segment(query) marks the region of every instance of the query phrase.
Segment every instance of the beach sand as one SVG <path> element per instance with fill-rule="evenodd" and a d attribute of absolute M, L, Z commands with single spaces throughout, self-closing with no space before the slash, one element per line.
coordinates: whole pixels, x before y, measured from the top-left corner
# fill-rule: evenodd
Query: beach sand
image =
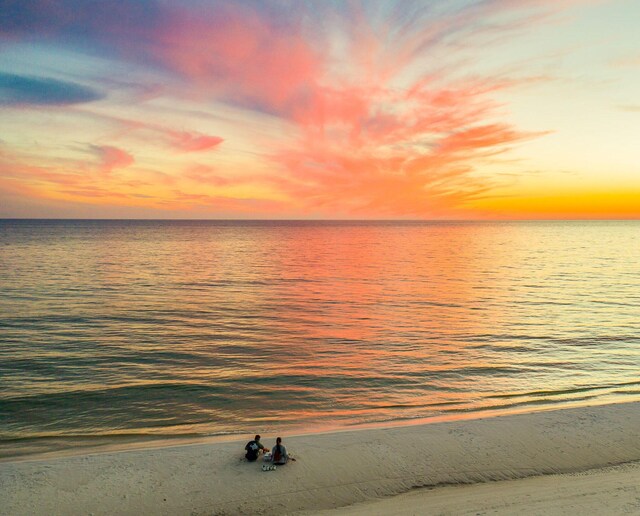
<path fill-rule="evenodd" d="M 243 458 L 243 446 L 251 436 L 236 442 L 216 442 L 67 456 L 9 460 L 0 463 L 0 514 L 231 514 L 312 513 L 338 509 L 337 514 L 463 514 L 492 513 L 567 514 L 582 510 L 588 514 L 640 514 L 640 402 L 566 409 L 469 420 L 283 437 L 286 447 L 298 460 L 269 473 L 261 470 L 262 463 L 247 463 Z M 264 444 L 272 447 L 275 436 L 263 435 Z"/>
<path fill-rule="evenodd" d="M 419 488 L 405 494 L 326 511 L 316 511 L 308 513 L 320 516 L 343 515 L 347 516 L 420 515 L 425 514 L 480 515 L 561 515 L 574 516 L 581 514 L 591 516 L 640 515 L 640 462 L 576 473 L 539 476 L 522 479 L 487 483 L 431 488 Z"/>

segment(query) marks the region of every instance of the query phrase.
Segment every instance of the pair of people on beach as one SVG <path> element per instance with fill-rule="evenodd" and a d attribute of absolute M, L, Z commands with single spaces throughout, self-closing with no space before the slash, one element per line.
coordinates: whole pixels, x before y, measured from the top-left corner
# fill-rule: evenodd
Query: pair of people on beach
<path fill-rule="evenodd" d="M 248 442 L 245 448 L 246 452 L 245 456 L 248 461 L 252 462 L 257 460 L 260 453 L 266 453 L 270 451 L 268 448 L 264 447 L 260 441 L 261 436 L 257 434 L 253 440 Z M 282 439 L 277 436 L 276 444 L 271 452 L 271 463 L 278 465 L 283 465 L 287 463 L 290 457 L 289 456 L 284 445 L 282 445 Z"/>

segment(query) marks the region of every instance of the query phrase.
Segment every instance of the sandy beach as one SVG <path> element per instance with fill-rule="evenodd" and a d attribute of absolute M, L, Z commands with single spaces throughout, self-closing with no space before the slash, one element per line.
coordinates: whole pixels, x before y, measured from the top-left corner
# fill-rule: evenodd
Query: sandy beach
<path fill-rule="evenodd" d="M 468 485 L 449 486 L 434 488 L 419 488 L 405 494 L 327 511 L 315 511 L 308 514 L 329 516 L 336 514 L 351 516 L 365 516 L 437 514 L 486 514 L 511 515 L 516 514 L 573 516 L 581 514 L 609 516 L 627 514 L 631 515 L 640 514 L 640 462 L 576 473 L 540 476 L 514 480 Z"/>
<path fill-rule="evenodd" d="M 74 455 L 5 460 L 0 465 L 0 514 L 258 514 L 277 513 L 412 514 L 522 513 L 537 514 L 569 514 L 582 509 L 590 514 L 640 514 L 640 402 L 626 403 L 389 428 L 379 428 L 284 437 L 284 442 L 297 461 L 269 472 L 261 471 L 262 463 L 247 463 L 243 458 L 243 446 L 250 436 L 234 442 L 218 442 Z M 272 447 L 275 435 L 263 435 L 264 444 Z"/>

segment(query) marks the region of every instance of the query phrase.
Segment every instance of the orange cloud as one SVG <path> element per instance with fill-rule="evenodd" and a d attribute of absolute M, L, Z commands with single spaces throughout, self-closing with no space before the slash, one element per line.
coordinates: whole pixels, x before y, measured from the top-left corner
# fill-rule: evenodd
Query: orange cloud
<path fill-rule="evenodd" d="M 380 84 L 317 90 L 315 102 L 307 112 L 299 112 L 296 121 L 302 134 L 293 147 L 284 148 L 272 157 L 290 173 L 287 177 L 278 179 L 278 185 L 309 211 L 340 212 L 348 216 L 459 217 L 464 215 L 467 203 L 496 186 L 496 182 L 473 176 L 474 166 L 480 160 L 504 151 L 512 144 L 537 135 L 523 132 L 503 123 L 482 123 L 497 107 L 487 96 L 498 89 L 512 86 L 518 82 L 473 79 L 452 84 L 442 84 L 429 80 L 420 80 L 402 92 Z"/>
<path fill-rule="evenodd" d="M 100 158 L 98 163 L 88 166 L 84 160 L 66 159 L 56 163 L 48 162 L 43 166 L 31 164 L 31 159 L 0 148 L 0 184 L 5 192 L 16 198 L 44 199 L 89 205 L 107 205 L 115 207 L 133 207 L 199 214 L 214 212 L 222 216 L 232 217 L 236 214 L 250 218 L 252 213 L 268 213 L 276 216 L 288 207 L 284 203 L 275 200 L 250 197 L 237 198 L 232 196 L 204 193 L 201 188 L 203 184 L 216 187 L 234 185 L 253 180 L 217 176 L 214 168 L 204 165 L 191 166 L 183 177 L 202 183 L 195 192 L 183 189 L 175 183 L 185 183 L 180 178 L 167 181 L 161 175 L 157 177 L 152 172 L 153 182 L 133 180 L 118 174 L 110 174 L 113 170 L 133 163 L 133 157 L 119 148 L 108 146 L 92 146 L 91 150 Z"/>

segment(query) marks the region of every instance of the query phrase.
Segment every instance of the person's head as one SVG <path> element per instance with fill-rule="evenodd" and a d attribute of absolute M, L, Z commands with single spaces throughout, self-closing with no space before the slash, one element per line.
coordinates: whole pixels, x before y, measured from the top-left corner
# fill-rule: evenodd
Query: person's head
<path fill-rule="evenodd" d="M 277 437 L 276 442 L 277 444 L 281 444 L 282 440 L 281 437 Z"/>
<path fill-rule="evenodd" d="M 256 435 L 254 440 L 257 442 L 259 441 L 261 437 L 260 435 Z"/>

